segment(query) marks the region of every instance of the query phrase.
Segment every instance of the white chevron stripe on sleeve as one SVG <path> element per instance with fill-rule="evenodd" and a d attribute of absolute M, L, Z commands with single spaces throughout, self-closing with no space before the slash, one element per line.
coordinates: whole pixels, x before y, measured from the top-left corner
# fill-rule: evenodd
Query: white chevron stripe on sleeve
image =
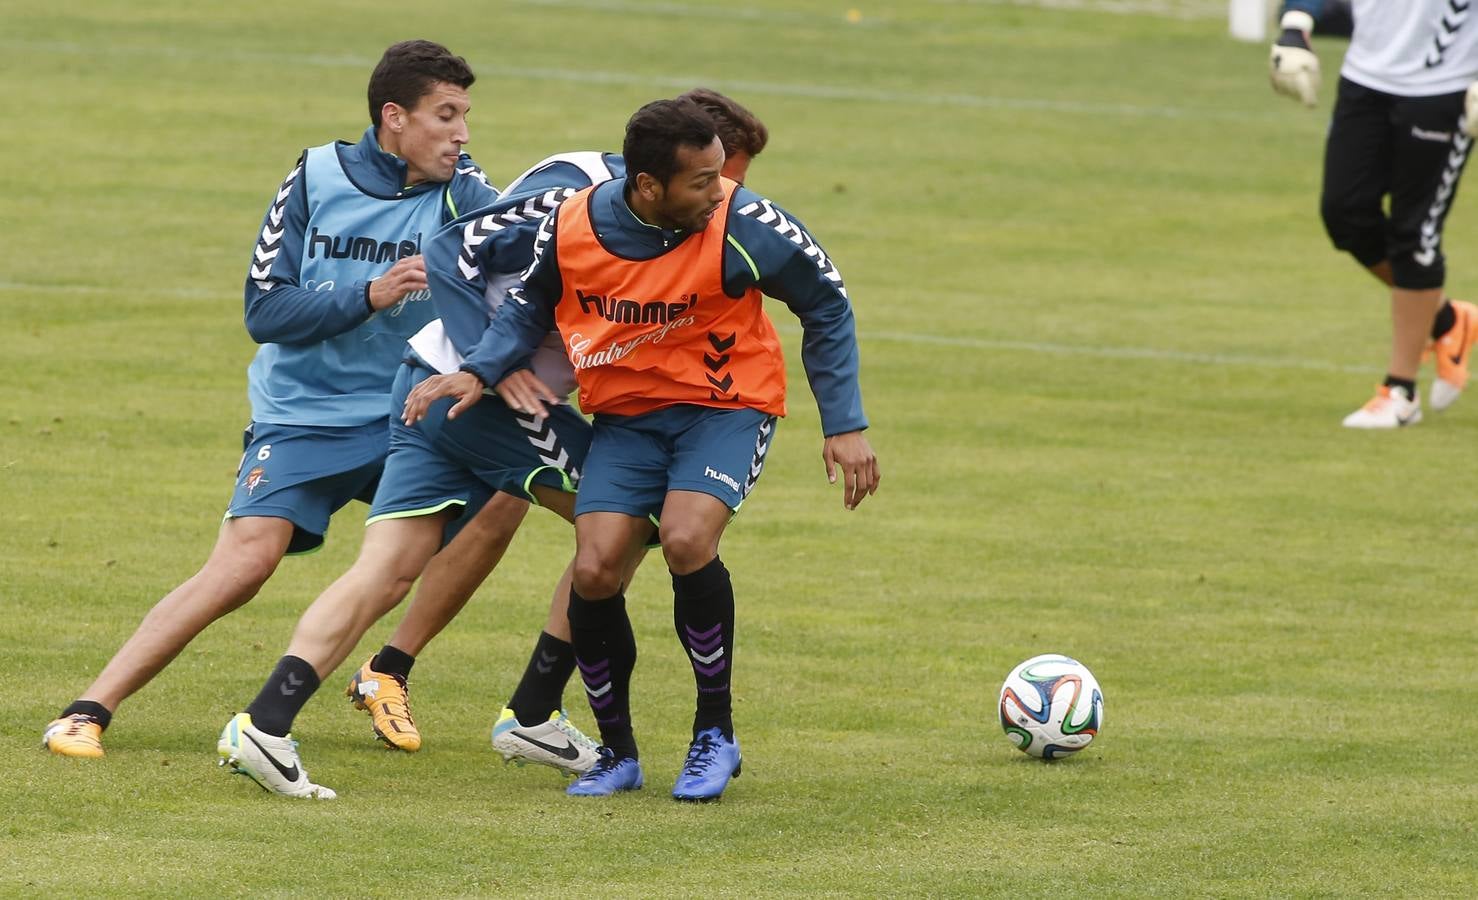
<path fill-rule="evenodd" d="M 305 163 L 306 154 L 298 159 L 295 167 L 283 181 L 267 214 L 264 226 L 253 254 L 253 261 L 249 271 L 249 276 L 257 288 L 266 293 L 278 285 L 271 278 L 271 269 L 279 254 L 284 233 L 285 204 Z"/>
<path fill-rule="evenodd" d="M 849 297 L 840 273 L 815 240 L 806 232 L 787 218 L 769 200 L 761 200 L 750 203 L 737 211 L 739 215 L 747 216 L 768 225 L 793 244 L 801 248 L 803 254 L 817 264 L 824 278 L 834 284 L 843 297 Z"/>

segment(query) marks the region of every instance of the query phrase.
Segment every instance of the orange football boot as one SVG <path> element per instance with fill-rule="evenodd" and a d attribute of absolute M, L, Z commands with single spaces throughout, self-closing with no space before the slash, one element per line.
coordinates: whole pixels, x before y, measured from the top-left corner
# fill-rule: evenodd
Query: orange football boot
<path fill-rule="evenodd" d="M 1450 302 L 1455 314 L 1454 324 L 1445 334 L 1433 342 L 1431 352 L 1435 359 L 1437 374 L 1429 391 L 1429 403 L 1435 411 L 1445 410 L 1456 401 L 1466 386 L 1469 376 L 1469 365 L 1472 347 L 1478 340 L 1478 306 L 1468 302 L 1454 300 Z"/>
<path fill-rule="evenodd" d="M 103 728 L 92 716 L 82 713 L 74 713 L 50 722 L 43 735 L 43 746 L 57 755 L 79 758 L 101 758 L 104 754 L 101 739 Z"/>
<path fill-rule="evenodd" d="M 371 716 L 373 732 L 390 747 L 414 753 L 421 747 L 422 740 L 408 707 L 408 687 L 396 676 L 377 672 L 371 668 L 373 656 L 360 667 L 345 692 L 357 708 L 368 711 Z"/>

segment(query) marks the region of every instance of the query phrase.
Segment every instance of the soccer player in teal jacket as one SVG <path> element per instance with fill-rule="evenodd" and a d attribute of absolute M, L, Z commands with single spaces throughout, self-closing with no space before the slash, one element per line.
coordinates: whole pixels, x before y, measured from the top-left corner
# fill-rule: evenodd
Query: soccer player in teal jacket
<path fill-rule="evenodd" d="M 333 511 L 373 490 L 387 449 L 389 389 L 405 338 L 431 317 L 419 244 L 462 210 L 485 205 L 497 196 L 474 163 L 462 153 L 473 73 L 462 58 L 429 41 L 408 41 L 389 47 L 369 80 L 370 125 L 358 143 L 333 142 L 306 151 L 276 193 L 258 231 L 245 286 L 245 317 L 248 331 L 260 346 L 247 377 L 253 418 L 244 438 L 245 451 L 214 551 L 199 572 L 159 601 L 90 687 L 45 730 L 45 746 L 67 756 L 101 757 L 101 736 L 120 702 L 145 684 L 212 621 L 252 599 L 285 554 L 317 548 Z M 262 734 L 262 743 L 276 751 L 289 745 L 284 736 Z"/>

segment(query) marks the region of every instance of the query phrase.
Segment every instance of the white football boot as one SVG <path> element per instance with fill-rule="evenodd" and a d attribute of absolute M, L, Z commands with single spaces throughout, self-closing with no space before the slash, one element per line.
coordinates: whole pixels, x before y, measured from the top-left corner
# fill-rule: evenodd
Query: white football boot
<path fill-rule="evenodd" d="M 1344 427 L 1360 429 L 1393 429 L 1419 423 L 1423 417 L 1419 400 L 1407 397 L 1405 390 L 1382 385 L 1374 397 L 1359 409 L 1345 417 L 1342 423 Z"/>
<path fill-rule="evenodd" d="M 491 737 L 492 746 L 503 756 L 505 762 L 532 762 L 553 767 L 566 773 L 578 776 L 590 770 L 600 758 L 597 752 L 597 744 L 572 724 L 562 711 L 555 711 L 546 722 L 531 726 L 521 724 L 511 709 L 504 707 L 495 725 Z"/>
<path fill-rule="evenodd" d="M 296 749 L 297 743 L 289 737 L 278 737 L 267 734 L 254 727 L 249 714 L 240 712 L 228 722 L 220 737 L 217 748 L 221 766 L 230 766 L 233 773 L 246 775 L 267 791 L 291 797 L 321 799 L 335 799 L 337 794 L 331 789 L 310 782 Z"/>

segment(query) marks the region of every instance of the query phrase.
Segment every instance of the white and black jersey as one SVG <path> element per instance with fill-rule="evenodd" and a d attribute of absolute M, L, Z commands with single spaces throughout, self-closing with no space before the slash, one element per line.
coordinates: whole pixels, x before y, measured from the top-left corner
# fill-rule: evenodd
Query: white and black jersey
<path fill-rule="evenodd" d="M 1343 77 L 1364 86 L 1396 96 L 1431 96 L 1464 91 L 1478 76 L 1478 0 L 1353 0 L 1354 33 L 1340 72 Z"/>
<path fill-rule="evenodd" d="M 1478 0 L 1353 0 L 1354 34 L 1341 69 L 1337 97 L 1327 135 L 1321 210 L 1325 227 L 1335 246 L 1369 268 L 1388 261 L 1395 287 L 1416 290 L 1442 287 L 1446 274 L 1441 235 L 1474 141 L 1465 131 L 1465 93 L 1478 76 Z M 1328 5 L 1322 0 L 1285 0 L 1284 12 L 1305 12 L 1319 22 Z"/>

